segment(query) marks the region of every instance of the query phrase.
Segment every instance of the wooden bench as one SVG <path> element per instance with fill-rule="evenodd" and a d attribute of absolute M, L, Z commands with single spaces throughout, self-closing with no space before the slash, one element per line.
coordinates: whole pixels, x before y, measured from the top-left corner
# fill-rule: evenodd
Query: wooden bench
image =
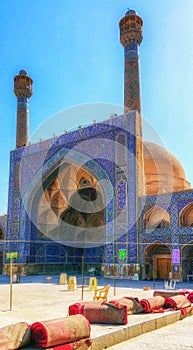
<path fill-rule="evenodd" d="M 95 292 L 93 300 L 105 300 L 105 301 L 107 300 L 107 296 L 110 288 L 110 285 L 107 285 L 101 288 L 95 289 Z"/>

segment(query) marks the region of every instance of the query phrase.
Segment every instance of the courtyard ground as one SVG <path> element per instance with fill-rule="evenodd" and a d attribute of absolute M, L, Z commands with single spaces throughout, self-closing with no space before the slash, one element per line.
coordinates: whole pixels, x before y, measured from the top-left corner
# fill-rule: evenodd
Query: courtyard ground
<path fill-rule="evenodd" d="M 193 349 L 193 341 L 190 330 L 193 325 L 193 317 L 188 317 L 182 321 L 178 321 L 180 317 L 180 311 L 161 314 L 142 314 L 129 316 L 128 321 L 128 325 L 124 326 L 116 325 L 92 325 L 91 330 L 91 336 L 93 340 L 92 350 L 99 350 L 107 348 L 114 350 L 125 349 L 145 350 L 146 348 L 151 349 Z M 76 291 L 68 291 L 66 285 L 59 285 L 59 275 L 53 275 L 49 284 L 47 280 L 47 276 L 21 276 L 21 283 L 13 283 L 12 311 L 10 311 L 10 289 L 8 276 L 0 276 L 0 327 L 21 321 L 32 322 L 67 316 L 69 305 L 82 300 L 81 276 L 77 276 L 78 287 Z M 111 285 L 108 298 L 109 300 L 115 298 L 127 296 L 142 298 L 148 297 L 153 295 L 154 287 L 157 289 L 164 289 L 164 281 L 156 281 L 155 284 L 151 281 L 141 281 L 121 280 L 105 279 L 100 277 L 97 278 L 98 286 Z M 94 291 L 89 291 L 87 285 L 83 290 L 83 300 L 93 300 Z M 185 283 L 181 282 L 177 284 L 177 288 L 193 289 L 193 282 Z M 132 336 L 140 335 L 124 343 L 113 346 L 113 345 L 133 336 Z M 186 346 L 183 348 L 176 345 L 175 341 L 182 345 L 183 333 Z M 165 341 L 164 346 L 170 344 L 169 347 L 161 347 L 160 342 Z M 143 286 L 149 286 L 151 290 L 143 290 Z M 85 284 L 88 285 L 89 279 L 87 275 L 85 279 Z M 182 332 L 180 333 L 177 329 L 179 323 Z M 168 327 L 174 327 L 173 334 Z M 167 325 L 174 322 L 173 326 Z M 159 340 L 159 347 L 156 346 Z M 142 337 L 146 337 L 144 341 Z M 170 345 L 172 340 L 174 343 Z M 190 327 L 189 331 L 186 330 Z M 139 335 L 144 333 L 148 334 Z M 162 328 L 159 327 L 166 326 Z"/>

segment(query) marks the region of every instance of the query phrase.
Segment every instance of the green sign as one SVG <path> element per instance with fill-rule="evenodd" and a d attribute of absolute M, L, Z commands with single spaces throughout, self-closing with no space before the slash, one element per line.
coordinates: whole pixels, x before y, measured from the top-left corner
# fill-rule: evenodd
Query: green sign
<path fill-rule="evenodd" d="M 127 256 L 126 249 L 119 249 L 119 259 L 126 259 Z"/>
<path fill-rule="evenodd" d="M 11 257 L 14 258 L 18 258 L 18 252 L 9 252 L 11 253 L 6 253 L 6 259 L 10 259 Z"/>

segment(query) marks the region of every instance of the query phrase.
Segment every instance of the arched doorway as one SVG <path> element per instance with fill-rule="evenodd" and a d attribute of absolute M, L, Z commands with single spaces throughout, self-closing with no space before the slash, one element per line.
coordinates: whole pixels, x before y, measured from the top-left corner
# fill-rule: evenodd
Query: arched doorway
<path fill-rule="evenodd" d="M 167 245 L 162 243 L 162 242 L 157 241 L 147 246 L 144 252 L 145 272 L 146 278 L 150 278 L 167 279 L 171 270 L 171 252 L 168 246 Z"/>
<path fill-rule="evenodd" d="M 193 241 L 190 241 L 190 242 L 182 247 L 182 271 L 183 277 L 182 275 L 183 280 L 186 280 L 188 274 L 193 274 Z"/>

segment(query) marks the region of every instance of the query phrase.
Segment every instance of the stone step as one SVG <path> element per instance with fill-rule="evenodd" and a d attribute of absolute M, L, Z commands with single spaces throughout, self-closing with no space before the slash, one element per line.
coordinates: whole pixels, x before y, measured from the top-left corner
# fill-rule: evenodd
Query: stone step
<path fill-rule="evenodd" d="M 176 311 L 170 311 L 162 313 L 146 314 L 130 315 L 128 318 L 128 324 L 120 326 L 100 325 L 92 325 L 91 330 L 91 337 L 93 341 L 91 348 L 93 350 L 101 350 L 106 349 L 114 345 L 125 341 L 141 335 L 145 333 L 150 332 L 173 323 L 178 321 L 185 317 L 180 310 Z M 193 310 L 188 316 L 193 315 Z"/>

